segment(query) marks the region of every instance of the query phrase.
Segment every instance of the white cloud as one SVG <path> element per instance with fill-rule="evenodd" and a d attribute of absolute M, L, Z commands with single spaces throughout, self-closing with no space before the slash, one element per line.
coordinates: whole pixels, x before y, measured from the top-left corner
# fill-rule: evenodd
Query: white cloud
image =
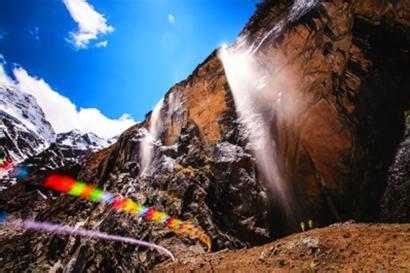
<path fill-rule="evenodd" d="M 106 47 L 108 43 L 108 41 L 106 40 L 99 42 L 95 44 L 95 47 L 99 48 L 102 47 Z"/>
<path fill-rule="evenodd" d="M 168 17 L 168 21 L 172 24 L 176 23 L 175 22 L 175 19 L 173 15 L 171 14 L 169 14 Z"/>
<path fill-rule="evenodd" d="M 8 76 L 4 69 L 3 65 L 0 65 L 0 86 L 8 86 L 13 83 L 12 82 L 10 78 Z"/>
<path fill-rule="evenodd" d="M 4 58 L 4 57 L 0 52 L 0 86 L 9 86 L 13 84 L 12 80 L 11 80 L 7 74 L 4 69 L 4 64 L 6 64 L 7 63 Z"/>
<path fill-rule="evenodd" d="M 77 49 L 83 48 L 87 48 L 91 40 L 97 39 L 99 34 L 107 34 L 113 32 L 114 28 L 111 26 L 107 25 L 107 21 L 103 14 L 98 13 L 91 4 L 90 4 L 85 0 L 63 0 L 70 14 L 73 19 L 78 25 L 78 32 L 70 32 L 70 37 L 69 41 L 72 42 Z"/>
<path fill-rule="evenodd" d="M 7 33 L 5 31 L 1 30 L 0 31 L 0 40 L 2 40 L 6 37 Z"/>
<path fill-rule="evenodd" d="M 95 108 L 81 108 L 78 111 L 76 105 L 53 89 L 42 79 L 30 76 L 24 68 L 19 67 L 12 70 L 16 79 L 16 84 L 24 91 L 34 96 L 45 113 L 46 119 L 50 122 L 57 133 L 71 131 L 69 130 L 77 129 L 83 132 L 92 132 L 102 137 L 108 138 L 119 134 L 136 123 L 129 115 L 124 114 L 118 119 L 111 119 L 107 117 Z M 0 66 L 0 82 L 4 73 L 3 66 Z"/>
<path fill-rule="evenodd" d="M 30 34 L 35 40 L 39 40 L 40 39 L 39 34 L 39 27 L 35 27 L 31 29 L 30 30 L 29 32 Z"/>

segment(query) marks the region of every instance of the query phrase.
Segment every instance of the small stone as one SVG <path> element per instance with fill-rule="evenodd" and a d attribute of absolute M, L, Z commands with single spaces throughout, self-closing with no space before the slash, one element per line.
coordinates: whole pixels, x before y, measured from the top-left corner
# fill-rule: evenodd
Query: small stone
<path fill-rule="evenodd" d="M 258 258 L 260 261 L 263 261 L 266 257 L 267 256 L 266 251 L 262 251 L 262 252 Z"/>
<path fill-rule="evenodd" d="M 276 266 L 279 267 L 284 267 L 285 265 L 285 261 L 283 259 L 280 259 L 276 260 Z"/>
<path fill-rule="evenodd" d="M 315 260 L 310 263 L 310 267 L 311 269 L 315 269 L 319 264 L 320 263 L 316 260 Z"/>

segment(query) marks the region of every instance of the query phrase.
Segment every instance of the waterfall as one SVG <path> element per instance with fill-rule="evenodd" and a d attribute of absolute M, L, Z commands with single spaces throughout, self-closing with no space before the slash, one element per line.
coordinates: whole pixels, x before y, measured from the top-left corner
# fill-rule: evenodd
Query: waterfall
<path fill-rule="evenodd" d="M 249 49 L 252 53 L 252 54 L 256 53 L 268 37 L 273 36 L 272 39 L 275 40 L 284 30 L 286 26 L 297 21 L 303 16 L 315 7 L 316 7 L 320 0 L 295 0 L 287 15 L 281 19 L 274 25 L 272 29 L 265 34 L 259 41 L 254 41 L 257 42 L 253 44 Z M 245 38 L 241 40 L 246 40 Z"/>
<path fill-rule="evenodd" d="M 154 152 L 154 146 L 157 141 L 162 129 L 162 125 L 160 117 L 161 110 L 163 106 L 163 99 L 161 99 L 156 105 L 153 110 L 150 116 L 150 120 L 148 132 L 146 132 L 141 142 L 140 151 L 140 176 L 145 175 L 151 163 Z"/>
<path fill-rule="evenodd" d="M 290 119 L 297 115 L 301 108 L 298 104 L 300 99 L 295 91 L 294 83 L 295 79 L 292 74 L 283 71 L 279 73 L 270 71 L 257 61 L 258 53 L 262 44 L 269 39 L 270 43 L 283 33 L 289 23 L 294 23 L 318 4 L 318 0 L 295 0 L 287 15 L 280 18 L 274 26 L 261 38 L 255 37 L 252 44 L 248 45 L 248 37 L 244 35 L 238 38 L 235 44 L 229 47 L 225 44 L 220 48 L 219 53 L 234 100 L 239 120 L 245 127 L 245 133 L 250 143 L 256 162 L 256 166 L 264 184 L 272 194 L 271 198 L 280 204 L 289 221 L 295 220 L 294 211 L 298 209 L 289 185 L 285 180 L 278 164 L 278 150 L 272 126 L 278 119 Z M 275 64 L 273 70 L 276 71 Z"/>
<path fill-rule="evenodd" d="M 277 163 L 277 148 L 271 130 L 271 124 L 275 114 L 275 103 L 281 103 L 282 92 L 275 87 L 275 83 L 271 81 L 269 76 L 258 64 L 253 54 L 248 50 L 242 50 L 243 44 L 238 48 L 233 47 L 229 48 L 224 44 L 219 51 L 219 56 L 223 64 L 225 72 L 234 100 L 239 120 L 245 127 L 245 132 L 250 144 L 255 157 L 258 170 L 268 188 L 280 202 L 286 210 L 291 207 L 291 200 L 286 183 L 283 179 Z"/>

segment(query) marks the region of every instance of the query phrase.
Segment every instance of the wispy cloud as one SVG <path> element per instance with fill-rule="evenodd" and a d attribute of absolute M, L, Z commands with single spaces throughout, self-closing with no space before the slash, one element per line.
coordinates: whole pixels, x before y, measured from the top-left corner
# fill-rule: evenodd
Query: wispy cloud
<path fill-rule="evenodd" d="M 171 14 L 169 14 L 168 17 L 168 21 L 172 24 L 176 23 L 175 22 L 175 19 L 173 15 Z"/>
<path fill-rule="evenodd" d="M 13 69 L 15 80 L 11 79 L 4 70 L 4 66 L 5 62 L 3 57 L 0 53 L 0 85 L 7 86 L 11 85 L 15 86 L 21 90 L 34 96 L 45 114 L 46 118 L 51 124 L 57 133 L 71 131 L 69 130 L 77 129 L 83 132 L 92 132 L 102 137 L 108 138 L 118 135 L 135 123 L 135 122 L 128 114 L 124 114 L 117 119 L 111 119 L 107 117 L 99 110 L 95 108 L 79 108 L 69 99 L 51 88 L 49 84 L 42 79 L 29 75 L 27 71 L 21 67 L 17 67 Z"/>
<path fill-rule="evenodd" d="M 5 31 L 1 30 L 0 31 L 0 41 L 6 37 L 7 33 Z"/>
<path fill-rule="evenodd" d="M 67 40 L 73 44 L 78 49 L 87 48 L 92 40 L 98 39 L 98 35 L 106 34 L 110 33 L 114 31 L 113 27 L 107 24 L 107 21 L 103 14 L 98 13 L 91 4 L 90 4 L 85 0 L 63 0 L 70 14 L 73 19 L 78 25 L 78 30 L 75 32 L 70 32 L 70 39 Z"/>
<path fill-rule="evenodd" d="M 95 47 L 99 48 L 102 47 L 107 47 L 108 43 L 108 41 L 106 40 L 99 42 L 95 44 Z"/>
<path fill-rule="evenodd" d="M 39 34 L 39 27 L 35 27 L 31 29 L 30 28 L 30 32 L 29 30 L 31 36 L 36 40 L 39 40 L 40 39 Z"/>

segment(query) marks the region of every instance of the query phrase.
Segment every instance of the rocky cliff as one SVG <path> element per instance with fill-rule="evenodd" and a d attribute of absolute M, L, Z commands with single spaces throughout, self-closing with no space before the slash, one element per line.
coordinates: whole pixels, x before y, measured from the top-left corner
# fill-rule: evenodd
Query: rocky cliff
<path fill-rule="evenodd" d="M 407 113 L 406 131 L 397 151 L 393 164 L 390 166 L 386 189 L 381 201 L 381 216 L 380 220 L 384 222 L 403 223 L 408 223 L 410 218 L 410 140 L 410 112 Z"/>
<path fill-rule="evenodd" d="M 70 175 L 103 188 L 129 197 L 201 226 L 213 239 L 213 250 L 259 245 L 300 229 L 299 223 L 312 219 L 317 227 L 352 218 L 358 221 L 379 221 L 380 200 L 386 188 L 388 171 L 405 130 L 404 112 L 410 108 L 409 88 L 410 4 L 406 1 L 281 1 L 263 2 L 239 36 L 238 41 L 227 49 L 228 57 L 216 49 L 186 80 L 173 86 L 153 111 L 147 115 L 145 121 L 125 131 L 114 145 L 87 158 L 82 165 L 68 166 L 52 171 Z M 37 170 L 11 188 L 0 193 L 0 209 L 16 216 L 88 228 L 147 240 L 166 246 L 178 257 L 204 252 L 204 246 L 166 230 L 160 225 L 149 223 L 128 215 L 115 212 L 100 205 L 73 199 L 44 189 L 41 185 L 49 170 Z M 7 230 L 2 233 L 0 239 L 1 267 L 5 270 L 53 270 L 61 272 L 125 271 L 146 270 L 165 259 L 152 251 L 131 246 L 74 237 L 54 236 Z M 241 66 L 231 67 L 229 60 L 235 61 L 240 50 L 251 57 L 255 71 L 244 71 L 245 85 L 237 84 Z M 252 103 L 238 99 L 238 90 L 252 92 Z M 263 127 L 248 127 L 248 123 L 257 124 L 261 119 Z M 262 138 L 262 147 L 255 146 L 255 138 Z M 273 178 L 268 175 L 275 171 Z"/>

